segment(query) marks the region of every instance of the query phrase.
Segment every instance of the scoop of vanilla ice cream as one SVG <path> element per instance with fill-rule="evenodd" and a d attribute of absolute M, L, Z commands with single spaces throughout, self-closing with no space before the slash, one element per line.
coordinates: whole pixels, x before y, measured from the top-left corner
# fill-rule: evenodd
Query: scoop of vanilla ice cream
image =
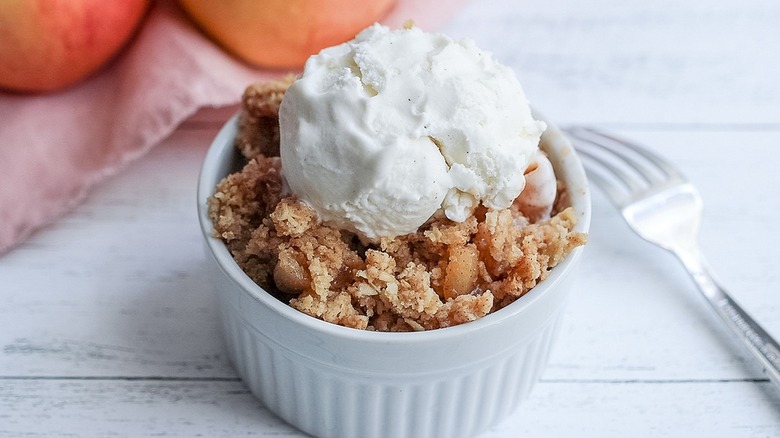
<path fill-rule="evenodd" d="M 361 32 L 354 40 L 324 50 L 307 61 L 303 73 L 289 88 L 281 104 L 280 119 L 282 172 L 292 192 L 316 211 L 321 219 L 328 224 L 355 232 L 370 240 L 412 233 L 439 211 L 455 222 L 466 220 L 479 203 L 498 209 L 508 207 L 524 188 L 524 171 L 537 148 L 544 124 L 533 119 L 527 99 L 513 72 L 479 49 L 469 40 L 456 41 L 443 35 L 423 32 L 417 28 L 395 30 L 376 24 Z"/>

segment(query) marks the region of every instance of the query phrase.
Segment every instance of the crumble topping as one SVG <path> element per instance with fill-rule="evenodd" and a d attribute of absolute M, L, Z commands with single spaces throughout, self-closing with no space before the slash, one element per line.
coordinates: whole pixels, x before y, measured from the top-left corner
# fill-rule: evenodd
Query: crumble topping
<path fill-rule="evenodd" d="M 293 196 L 284 196 L 279 155 L 278 107 L 291 77 L 284 80 L 250 86 L 243 96 L 236 147 L 248 161 L 243 169 L 221 180 L 209 202 L 209 215 L 214 225 L 214 235 L 224 241 L 239 266 L 260 286 L 302 312 L 329 322 L 359 329 L 386 331 L 412 331 L 436 329 L 476 320 L 515 301 L 547 276 L 550 270 L 576 247 L 585 244 L 587 235 L 571 231 L 577 221 L 564 188 L 559 182 L 559 195 L 551 218 L 534 222 L 524 215 L 517 202 L 507 209 L 493 210 L 480 206 L 472 217 L 460 223 L 441 217 L 433 217 L 415 233 L 366 245 L 350 232 L 336 229 L 320 223 L 315 212 Z"/>

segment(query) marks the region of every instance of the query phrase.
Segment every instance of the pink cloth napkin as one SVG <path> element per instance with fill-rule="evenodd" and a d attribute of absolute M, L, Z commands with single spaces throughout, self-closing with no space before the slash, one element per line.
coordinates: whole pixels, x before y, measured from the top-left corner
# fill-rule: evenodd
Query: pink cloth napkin
<path fill-rule="evenodd" d="M 0 92 L 0 255 L 21 242 L 35 230 L 54 221 L 82 201 L 90 188 L 144 154 L 176 129 L 177 125 L 203 107 L 215 107 L 237 104 L 246 85 L 252 82 L 280 76 L 286 72 L 253 69 L 226 54 L 190 24 L 174 2 L 156 2 L 132 43 L 102 71 L 76 86 L 54 94 L 38 95 L 22 95 Z M 411 17 L 424 30 L 435 30 L 449 19 L 465 0 L 399 0 L 383 22 L 395 28 Z"/>

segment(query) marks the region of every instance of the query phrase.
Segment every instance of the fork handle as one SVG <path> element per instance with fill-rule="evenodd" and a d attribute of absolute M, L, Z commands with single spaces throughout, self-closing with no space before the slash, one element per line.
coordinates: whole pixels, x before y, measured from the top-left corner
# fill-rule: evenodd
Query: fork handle
<path fill-rule="evenodd" d="M 697 251 L 674 251 L 683 263 L 701 292 L 730 329 L 737 336 L 763 367 L 764 371 L 775 384 L 780 386 L 780 345 L 732 299 L 725 289 L 719 285 L 713 277 L 703 256 Z"/>

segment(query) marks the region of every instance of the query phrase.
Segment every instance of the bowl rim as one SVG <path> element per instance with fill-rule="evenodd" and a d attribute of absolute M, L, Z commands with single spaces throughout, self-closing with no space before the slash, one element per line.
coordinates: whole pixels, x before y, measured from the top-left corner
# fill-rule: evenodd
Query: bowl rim
<path fill-rule="evenodd" d="M 212 235 L 213 226 L 208 214 L 208 200 L 218 183 L 224 176 L 220 170 L 226 168 L 226 161 L 232 162 L 238 152 L 234 146 L 238 123 L 238 112 L 226 122 L 210 145 L 202 164 L 198 178 L 197 195 L 197 209 L 200 228 L 210 255 L 224 274 L 242 289 L 243 293 L 289 321 L 307 330 L 349 342 L 373 342 L 385 344 L 409 344 L 438 342 L 461 337 L 466 333 L 482 331 L 516 317 L 534 307 L 534 303 L 555 291 L 555 285 L 571 271 L 584 250 L 583 246 L 575 248 L 563 261 L 553 268 L 549 276 L 516 301 L 496 312 L 491 313 L 477 320 L 449 327 L 415 332 L 388 332 L 361 330 L 330 323 L 303 313 L 274 297 L 251 279 L 237 264 L 222 240 Z M 579 200 L 577 231 L 585 232 L 589 230 L 591 214 L 590 192 L 583 167 L 571 143 L 556 126 L 535 111 L 534 116 L 548 125 L 543 137 L 548 144 L 566 159 L 567 184 L 576 183 L 576 194 L 573 187 L 569 187 L 573 205 L 575 199 Z"/>

